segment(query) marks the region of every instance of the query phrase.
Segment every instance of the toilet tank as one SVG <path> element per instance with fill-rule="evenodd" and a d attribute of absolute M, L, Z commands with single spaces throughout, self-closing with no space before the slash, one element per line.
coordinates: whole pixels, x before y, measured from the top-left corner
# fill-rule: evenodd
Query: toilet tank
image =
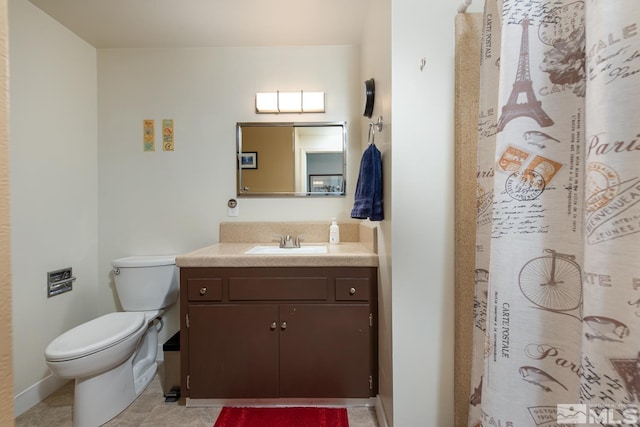
<path fill-rule="evenodd" d="M 161 309 L 173 304 L 177 301 L 179 289 L 178 269 L 175 264 L 175 256 L 131 256 L 112 260 L 112 265 L 116 289 L 121 305 L 125 311 L 145 311 Z"/>

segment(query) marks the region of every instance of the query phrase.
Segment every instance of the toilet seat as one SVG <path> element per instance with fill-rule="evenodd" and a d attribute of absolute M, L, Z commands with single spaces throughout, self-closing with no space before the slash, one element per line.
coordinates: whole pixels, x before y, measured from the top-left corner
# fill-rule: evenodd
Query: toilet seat
<path fill-rule="evenodd" d="M 75 327 L 64 333 L 50 343 L 45 350 L 45 355 L 48 361 L 57 362 L 78 359 L 116 345 L 133 335 L 141 329 L 146 327 L 147 321 L 144 312 L 115 312 L 107 314 Z"/>

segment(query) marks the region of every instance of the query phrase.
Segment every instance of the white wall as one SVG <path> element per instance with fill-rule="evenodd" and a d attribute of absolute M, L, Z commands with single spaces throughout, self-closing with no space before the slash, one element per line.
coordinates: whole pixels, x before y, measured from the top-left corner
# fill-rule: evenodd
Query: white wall
<path fill-rule="evenodd" d="M 97 70 L 94 50 L 24 0 L 10 0 L 11 110 L 10 152 L 14 318 L 14 358 L 17 393 L 47 375 L 42 352 L 47 342 L 66 328 L 117 306 L 109 279 L 109 260 L 122 255 L 156 252 L 180 252 L 217 241 L 219 220 L 283 220 L 348 218 L 352 199 L 240 199 L 240 218 L 226 218 L 226 200 L 236 195 L 233 183 L 234 125 L 236 121 L 279 120 L 347 120 L 356 156 L 350 156 L 350 184 L 352 189 L 368 120 L 362 118 L 361 92 L 363 79 L 374 77 L 378 86 L 374 119 L 379 113 L 385 117 L 385 131 L 376 141 L 384 155 L 386 220 L 380 224 L 383 246 L 381 277 L 385 301 L 381 316 L 393 316 L 393 347 L 380 356 L 394 368 L 381 371 L 381 395 L 395 427 L 422 425 L 450 426 L 453 422 L 453 144 L 454 16 L 458 1 L 373 0 L 370 11 L 373 22 L 360 54 L 357 47 L 256 49 L 100 50 Z M 252 112 L 255 91 L 318 88 L 327 92 L 327 115 L 314 116 L 257 116 Z M 154 118 L 159 139 L 159 120 L 173 117 L 176 127 L 176 152 L 141 153 L 142 119 Z M 72 264 L 78 279 L 73 292 L 46 301 L 44 273 L 63 264 Z M 343 68 L 335 68 L 335 62 L 317 64 L 317 57 L 347 60 Z M 382 319 L 386 343 L 391 343 L 390 319 Z M 100 255 L 96 255 L 96 221 L 100 223 Z M 98 76 L 99 107 L 96 112 L 96 72 Z M 279 62 L 293 57 L 301 60 L 280 66 Z M 423 57 L 428 61 L 422 73 L 418 68 Z M 469 11 L 482 9 L 477 0 Z M 97 207 L 96 187 L 99 191 L 99 214 Z M 93 289 L 87 276 L 99 286 Z M 96 134 L 99 144 L 96 165 Z M 391 270 L 391 249 L 395 260 Z"/>
<path fill-rule="evenodd" d="M 321 47 L 150 49 L 104 49 L 98 51 L 99 147 L 99 288 L 101 311 L 108 312 L 118 307 L 109 276 L 111 259 L 136 254 L 183 253 L 218 241 L 218 229 L 220 221 L 279 221 L 326 220 L 328 225 L 331 217 L 348 218 L 352 204 L 360 150 L 359 124 L 360 108 L 359 48 L 352 46 Z M 235 123 L 243 121 L 348 121 L 349 141 L 356 155 L 348 158 L 348 198 L 283 198 L 239 199 L 239 218 L 227 217 L 227 200 L 236 197 L 235 176 Z M 255 113 L 255 92 L 299 89 L 326 91 L 326 114 L 259 115 Z M 156 119 L 156 152 L 142 152 L 142 119 Z M 163 152 L 160 137 L 161 119 L 173 119 L 175 127 L 175 152 Z M 176 307 L 170 311 L 165 337 L 179 329 Z"/>
<path fill-rule="evenodd" d="M 415 0 L 392 0 L 392 59 L 393 159 L 392 204 L 393 252 L 392 292 L 393 306 L 393 353 L 394 427 L 407 427 L 417 425 L 446 427 L 453 425 L 453 391 L 454 307 L 453 288 L 454 199 L 453 188 L 454 170 L 453 145 L 454 77 L 454 18 L 459 2 L 446 0 L 424 2 Z M 424 69 L 420 70 L 421 58 L 427 60 Z"/>
<path fill-rule="evenodd" d="M 9 92 L 8 81 L 8 9 L 6 0 L 0 0 L 0 326 L 0 371 L 2 375 L 0 379 L 0 419 L 12 419 L 14 406 L 13 402 L 12 341 L 11 325 L 12 321 L 10 259 L 9 184 L 9 174 L 8 167 L 9 155 L 8 150 L 9 128 L 8 118 L 9 108 L 8 96 Z"/>
<path fill-rule="evenodd" d="M 64 331 L 95 316 L 97 304 L 96 288 L 97 266 L 97 121 L 96 50 L 25 0 L 9 0 L 10 104 L 10 193 L 13 312 L 13 343 L 15 394 L 23 393 L 26 400 L 38 395 L 38 383 L 49 375 L 44 359 L 44 349 L 50 341 Z M 46 272 L 72 266 L 77 280 L 73 286 L 73 291 L 48 299 L 46 295 Z M 16 411 L 21 412 L 21 402 L 16 401 Z"/>

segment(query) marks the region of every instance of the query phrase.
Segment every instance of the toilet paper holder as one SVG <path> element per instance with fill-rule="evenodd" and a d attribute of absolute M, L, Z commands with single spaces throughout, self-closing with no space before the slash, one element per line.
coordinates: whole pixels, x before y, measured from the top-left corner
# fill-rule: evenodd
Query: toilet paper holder
<path fill-rule="evenodd" d="M 72 284 L 77 278 L 73 276 L 71 267 L 63 269 L 47 272 L 47 298 L 67 292 L 72 290 Z"/>

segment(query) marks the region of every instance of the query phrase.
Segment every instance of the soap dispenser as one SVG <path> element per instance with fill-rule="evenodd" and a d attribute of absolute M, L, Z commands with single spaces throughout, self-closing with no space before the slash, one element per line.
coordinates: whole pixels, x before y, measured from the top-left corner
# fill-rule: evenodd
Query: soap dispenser
<path fill-rule="evenodd" d="M 330 227 L 329 238 L 329 243 L 332 244 L 336 244 L 340 243 L 340 236 L 339 227 L 337 223 L 335 218 L 332 218 L 332 223 Z"/>

